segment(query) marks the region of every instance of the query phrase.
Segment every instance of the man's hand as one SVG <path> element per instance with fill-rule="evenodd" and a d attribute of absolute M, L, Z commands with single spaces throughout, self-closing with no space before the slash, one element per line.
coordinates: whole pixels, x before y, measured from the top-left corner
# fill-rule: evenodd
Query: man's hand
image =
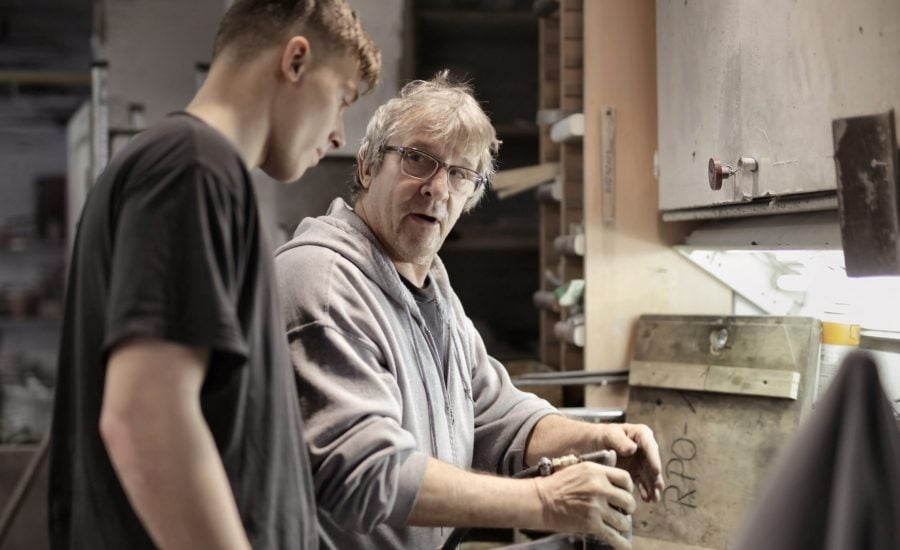
<path fill-rule="evenodd" d="M 407 524 L 413 526 L 442 526 L 518 528 L 595 534 L 618 550 L 629 550 L 632 545 L 621 535 L 631 527 L 627 516 L 635 510 L 636 502 L 632 495 L 633 483 L 628 472 L 621 469 L 585 462 L 564 468 L 546 477 L 530 479 L 510 479 L 466 471 L 429 457 L 425 475 Z"/>
<path fill-rule="evenodd" d="M 642 499 L 647 502 L 659 501 L 664 487 L 661 464 L 658 447 L 652 432 L 648 426 L 635 424 L 596 424 L 572 420 L 559 415 L 548 415 L 539 420 L 532 432 L 526 451 L 526 463 L 533 466 L 542 456 L 553 457 L 571 454 L 581 455 L 591 452 L 603 450 L 614 450 L 619 458 L 616 466 L 627 470 L 638 485 Z"/>
<path fill-rule="evenodd" d="M 658 446 L 650 428 L 642 424 L 603 424 L 604 431 L 600 443 L 600 450 L 609 449 L 614 450 L 618 455 L 617 467 L 627 470 L 638 485 L 642 499 L 646 502 L 659 502 L 664 485 Z"/>
<path fill-rule="evenodd" d="M 542 504 L 545 528 L 555 531 L 595 534 L 618 550 L 631 549 L 631 543 L 621 535 L 630 529 L 630 521 L 626 516 L 634 512 L 636 503 L 632 495 L 633 483 L 628 473 L 621 469 L 585 462 L 568 467 L 546 477 L 533 479 Z"/>

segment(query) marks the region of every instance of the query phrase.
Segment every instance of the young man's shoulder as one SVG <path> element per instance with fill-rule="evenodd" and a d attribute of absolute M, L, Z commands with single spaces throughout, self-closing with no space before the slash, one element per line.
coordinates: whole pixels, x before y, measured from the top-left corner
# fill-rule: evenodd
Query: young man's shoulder
<path fill-rule="evenodd" d="M 239 154 L 233 146 L 223 135 L 203 121 L 185 112 L 172 113 L 137 136 L 129 146 L 132 153 L 151 157 L 150 160 L 162 161 L 166 160 L 197 164 L 210 167 L 239 168 L 243 166 Z"/>
<path fill-rule="evenodd" d="M 245 197 L 250 183 L 250 174 L 236 150 L 224 136 L 201 120 L 186 113 L 176 113 L 166 117 L 133 138 L 129 144 L 112 159 L 98 182 L 99 188 L 122 189 L 127 194 L 155 189 L 172 181 L 182 180 L 187 176 L 199 182 L 208 177 L 231 195 Z M 199 179 L 193 176 L 202 173 L 204 177 Z"/>

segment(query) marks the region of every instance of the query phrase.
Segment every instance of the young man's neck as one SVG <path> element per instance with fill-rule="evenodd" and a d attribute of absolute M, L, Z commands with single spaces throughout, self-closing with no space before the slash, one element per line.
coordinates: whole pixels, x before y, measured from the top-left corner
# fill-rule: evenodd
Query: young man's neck
<path fill-rule="evenodd" d="M 271 64 L 262 59 L 268 53 L 263 53 L 259 58 L 242 63 L 226 58 L 217 60 L 212 66 L 206 80 L 186 109 L 187 112 L 199 118 L 224 135 L 235 147 L 247 166 L 251 168 L 258 167 L 263 161 L 269 128 L 270 76 L 261 69 Z"/>

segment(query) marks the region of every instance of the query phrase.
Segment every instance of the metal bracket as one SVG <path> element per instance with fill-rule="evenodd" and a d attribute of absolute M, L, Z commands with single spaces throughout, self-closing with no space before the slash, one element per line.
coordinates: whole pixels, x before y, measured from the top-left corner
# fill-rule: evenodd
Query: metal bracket
<path fill-rule="evenodd" d="M 92 83 L 90 128 L 91 134 L 91 160 L 92 182 L 100 175 L 107 165 L 109 157 L 109 100 L 108 77 L 108 64 L 104 61 L 96 61 L 91 68 L 91 79 Z"/>
<path fill-rule="evenodd" d="M 611 105 L 607 105 L 602 108 L 601 129 L 602 151 L 602 169 L 601 173 L 602 189 L 602 216 L 603 224 L 608 227 L 613 227 L 615 223 L 615 179 L 616 173 L 615 169 L 616 151 L 616 108 Z"/>

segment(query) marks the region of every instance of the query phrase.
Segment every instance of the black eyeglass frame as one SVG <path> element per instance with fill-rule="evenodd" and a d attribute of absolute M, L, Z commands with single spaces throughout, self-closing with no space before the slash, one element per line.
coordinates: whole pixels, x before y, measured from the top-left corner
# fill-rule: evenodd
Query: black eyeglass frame
<path fill-rule="evenodd" d="M 431 154 L 414 147 L 404 146 L 392 146 L 386 145 L 381 148 L 385 152 L 396 152 L 401 155 L 400 167 L 404 174 L 410 177 L 423 181 L 430 179 L 443 167 L 448 173 L 452 169 L 462 170 L 465 173 L 475 174 L 472 180 L 475 186 L 470 195 L 475 193 L 479 187 L 487 182 L 487 178 L 475 170 L 461 166 L 449 164 Z M 423 177 L 416 176 L 408 173 L 403 168 L 403 160 L 408 152 L 414 152 L 434 161 L 436 166 L 433 172 L 427 176 Z M 451 181 L 448 174 L 448 182 Z"/>

